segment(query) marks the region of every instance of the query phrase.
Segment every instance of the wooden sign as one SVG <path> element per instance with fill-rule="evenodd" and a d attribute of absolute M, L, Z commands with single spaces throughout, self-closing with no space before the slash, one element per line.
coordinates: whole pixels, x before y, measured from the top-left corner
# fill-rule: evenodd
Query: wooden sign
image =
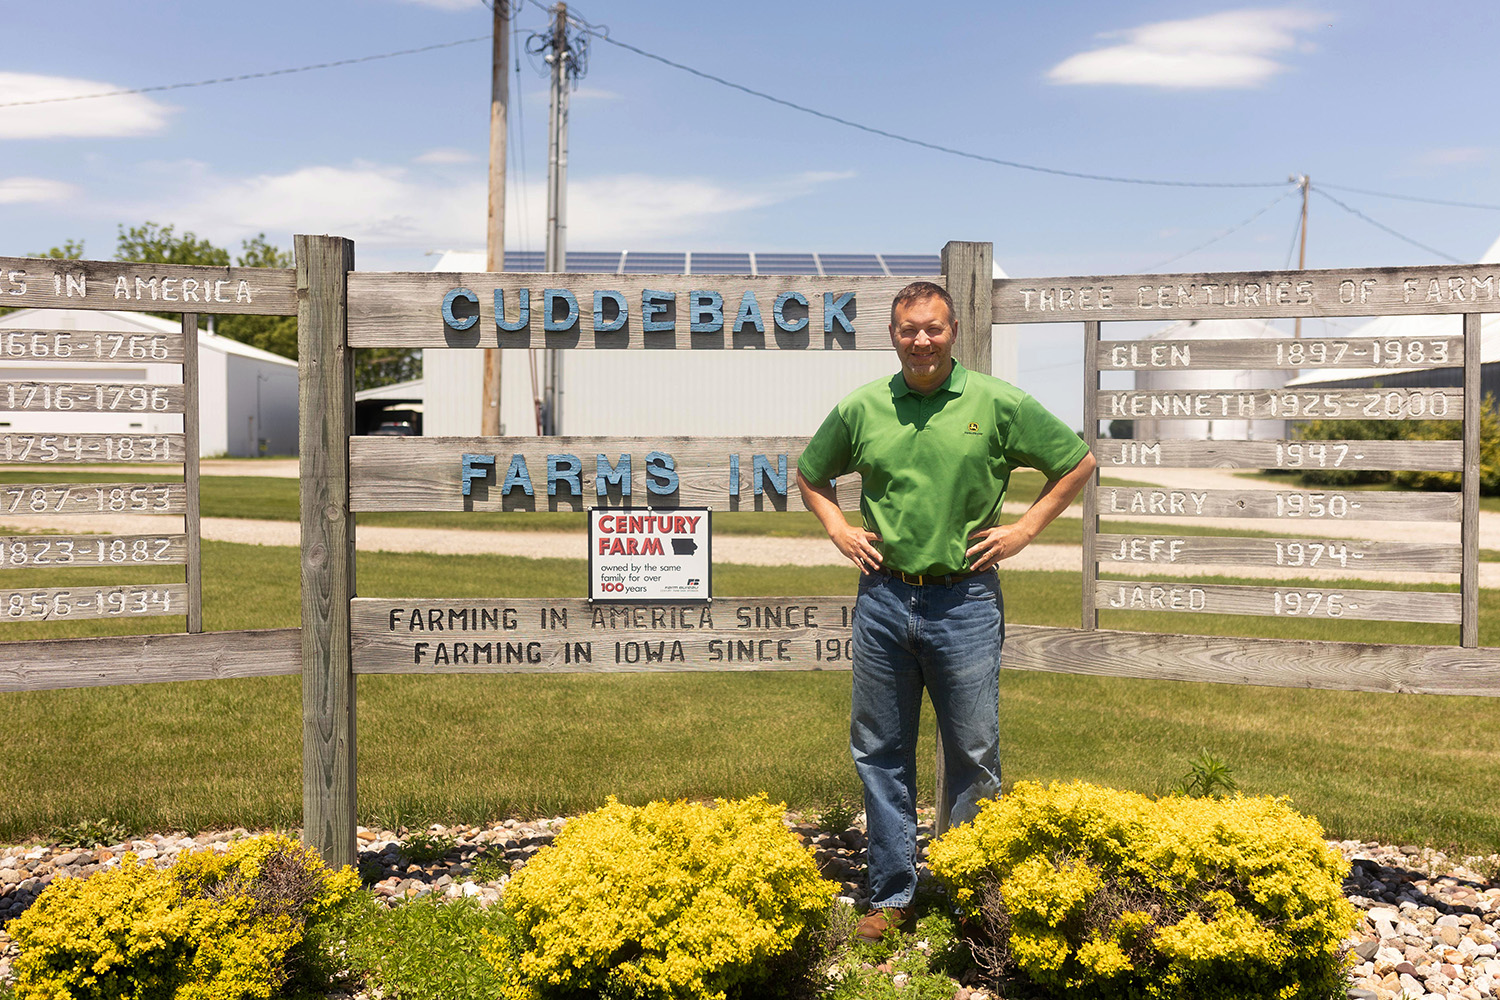
<path fill-rule="evenodd" d="M 69 568 L 112 566 L 181 565 L 186 562 L 186 536 L 182 534 L 139 534 L 135 535 L 30 535 L 0 536 L 0 569 Z"/>
<path fill-rule="evenodd" d="M 406 600 L 358 598 L 349 601 L 354 671 L 360 673 L 630 672 L 645 671 L 807 669 L 849 669 L 853 598 L 815 597 L 718 599 L 705 604 L 608 604 L 579 599 L 534 599 Z"/>
<path fill-rule="evenodd" d="M 184 339 L 180 333 L 162 334 L 135 334 L 116 331 L 0 330 L 0 357 L 9 360 L 43 361 L 51 363 L 140 362 L 181 364 L 184 359 Z"/>
<path fill-rule="evenodd" d="M 1274 518 L 1303 521 L 1325 520 L 1432 521 L 1458 521 L 1462 506 L 1459 493 L 1403 493 L 1368 491 L 1338 491 L 1226 490 L 1154 487 L 1120 487 L 1098 486 L 1097 513 L 1106 516 L 1126 518 L 1145 516 Z"/>
<path fill-rule="evenodd" d="M 1102 341 L 1095 346 L 1096 362 L 1100 371 L 1247 370 L 1322 368 L 1355 368 L 1422 369 L 1461 365 L 1463 361 L 1463 338 L 1457 337 L 1396 337 L 1386 338 L 1183 340 Z"/>
<path fill-rule="evenodd" d="M 41 621 L 174 615 L 185 615 L 187 611 L 187 588 L 184 583 L 116 586 L 86 586 L 70 588 L 32 588 L 0 591 L 0 622 Z"/>
<path fill-rule="evenodd" d="M 0 464 L 56 464 L 79 463 L 128 464 L 143 463 L 183 463 L 185 454 L 184 435 L 176 433 L 152 435 L 61 434 L 8 433 L 0 436 Z"/>
<path fill-rule="evenodd" d="M 796 462 L 808 438 L 596 437 L 412 438 L 357 436 L 350 438 L 350 507 L 357 512 L 392 510 L 582 510 L 598 506 L 640 508 L 707 507 L 716 510 L 804 510 L 796 485 Z M 859 505 L 859 479 L 851 475 L 837 485 L 840 504 L 848 509 Z"/>
<path fill-rule="evenodd" d="M 187 508 L 186 484 L 182 483 L 118 483 L 72 484 L 0 483 L 0 512 L 19 515 L 136 514 L 170 515 L 186 513 Z"/>
<path fill-rule="evenodd" d="M 0 410 L 16 411 L 144 413 L 183 413 L 184 390 L 181 384 L 158 385 L 122 383 L 8 382 L 0 382 Z"/>
<path fill-rule="evenodd" d="M 1304 440 L 1203 440 L 1181 439 L 1146 440 L 1099 439 L 1093 449 L 1101 469 L 1139 467 L 1276 469 L 1287 470 L 1390 470 L 1413 469 L 1437 471 L 1462 471 L 1462 441 Z"/>
<path fill-rule="evenodd" d="M 1500 264 L 1342 270 L 1130 275 L 993 280 L 992 310 L 994 323 L 1110 321 L 1144 321 L 1160 323 L 1193 319 L 1276 318 L 1484 313 L 1500 311 Z"/>
<path fill-rule="evenodd" d="M 1346 390 L 1294 389 L 1264 390 L 1149 390 L 1099 391 L 1097 408 L 1101 419 L 1221 420 L 1225 419 L 1346 420 L 1460 419 L 1462 414 L 1463 389 L 1377 389 Z"/>
<path fill-rule="evenodd" d="M 0 257 L 0 305 L 9 308 L 57 308 L 218 314 L 296 315 L 295 270 L 69 260 L 45 258 Z"/>
<path fill-rule="evenodd" d="M 891 300 L 913 277 L 656 275 L 484 273 L 349 273 L 348 345 L 355 347 L 400 347 L 720 350 L 753 349 L 813 350 L 890 349 L 889 327 Z"/>
<path fill-rule="evenodd" d="M 1235 566 L 1275 567 L 1283 569 L 1317 569 L 1341 572 L 1389 572 L 1460 573 L 1462 561 L 1461 546 L 1450 543 L 1384 542 L 1321 538 L 1247 538 L 1100 533 L 1096 538 L 1095 554 L 1099 567 L 1114 570 L 1129 566 L 1225 564 Z"/>
<path fill-rule="evenodd" d="M 1094 606 L 1099 610 L 1159 611 L 1272 616 L 1289 618 L 1381 620 L 1458 624 L 1461 612 L 1461 594 L 1455 593 L 1388 591 L 1336 588 L 1234 586 L 1183 582 L 1167 583 L 1147 581 L 1098 580 Z"/>

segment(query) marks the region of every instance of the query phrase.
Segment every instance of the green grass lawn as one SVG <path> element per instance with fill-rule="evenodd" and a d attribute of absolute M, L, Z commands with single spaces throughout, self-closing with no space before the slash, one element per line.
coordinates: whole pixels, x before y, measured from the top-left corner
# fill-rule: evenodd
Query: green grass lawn
<path fill-rule="evenodd" d="M 847 749 L 849 678 L 842 672 L 704 674 L 362 676 L 358 683 L 360 818 L 389 825 L 573 812 L 600 804 L 609 793 L 631 802 L 767 792 L 795 807 L 813 808 L 859 790 Z M 1338 836 L 1422 843 L 1467 853 L 1499 850 L 1500 699 L 1370 694 L 1005 672 L 1001 703 L 1005 781 L 1083 779 L 1157 793 L 1178 780 L 1201 749 L 1226 760 L 1248 793 L 1286 794 Z M 110 818 L 137 829 L 294 826 L 300 818 L 300 680 L 282 677 L 0 694 L 0 840 L 20 840 L 81 819 Z M 361 553 L 359 591 L 369 596 L 568 596 L 584 592 L 583 561 Z M 209 629 L 294 626 L 298 615 L 296 549 L 208 542 L 204 547 L 206 619 Z M 1104 627 L 1435 643 L 1454 642 L 1454 627 L 1110 613 L 1101 617 Z M 850 569 L 717 566 L 715 591 L 722 596 L 852 594 L 856 578 Z M 1078 618 L 1079 578 L 1071 573 L 1007 573 L 1009 621 L 1072 626 Z M 63 625 L 5 625 L 5 638 L 51 637 L 101 624 L 137 632 L 172 630 L 175 619 Z M 1500 594 L 1484 593 L 1481 642 L 1500 646 Z M 930 802 L 933 777 L 924 763 L 919 794 Z M 930 712 L 919 759 L 933 756 Z M 42 581 L 14 572 L 14 586 Z M 146 572 L 114 570 L 109 579 Z"/>

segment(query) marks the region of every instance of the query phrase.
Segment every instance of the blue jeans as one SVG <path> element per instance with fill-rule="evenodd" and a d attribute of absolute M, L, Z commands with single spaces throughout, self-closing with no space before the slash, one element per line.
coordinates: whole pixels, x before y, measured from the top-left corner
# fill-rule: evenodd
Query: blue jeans
<path fill-rule="evenodd" d="M 991 571 L 952 584 L 910 585 L 883 573 L 862 577 L 853 618 L 853 681 L 850 748 L 864 787 L 868 834 L 868 877 L 873 907 L 906 907 L 916 888 L 916 746 L 923 688 L 931 694 L 944 747 L 950 820 L 955 825 L 972 820 L 982 799 L 997 797 L 1000 789 L 998 684 L 1003 628 L 1003 607 L 997 575 Z"/>

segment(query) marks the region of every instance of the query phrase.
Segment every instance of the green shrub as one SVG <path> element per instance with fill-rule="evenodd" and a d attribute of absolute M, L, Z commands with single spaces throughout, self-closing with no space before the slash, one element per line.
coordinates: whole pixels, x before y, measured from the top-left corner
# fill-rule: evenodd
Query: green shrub
<path fill-rule="evenodd" d="M 426 865 L 444 858 L 455 845 L 456 841 L 454 835 L 418 831 L 407 836 L 400 846 L 400 853 L 408 862 L 422 865 Z"/>
<path fill-rule="evenodd" d="M 1462 435 L 1462 423 L 1455 420 L 1316 420 L 1299 423 L 1294 436 L 1303 440 L 1382 440 L 1415 441 L 1459 440 Z M 1303 471 L 1299 476 L 1304 485 L 1340 486 L 1387 483 L 1423 490 L 1456 491 L 1461 487 L 1461 474 L 1456 472 L 1318 469 Z M 1493 394 L 1486 394 L 1481 401 L 1479 490 L 1484 495 L 1500 495 L 1500 409 Z"/>
<path fill-rule="evenodd" d="M 1214 1000 L 1249 997 L 1319 1000 L 1345 996 L 1343 941 L 1357 923 L 1357 914 L 1340 892 L 1347 864 L 1325 844 L 1317 822 L 1294 812 L 1282 799 L 1238 797 L 1231 799 L 1171 797 L 1158 800 L 1077 782 L 1048 787 L 1022 781 L 1005 799 L 985 803 L 975 821 L 952 830 L 931 847 L 930 869 L 951 888 L 955 902 L 989 927 L 1007 961 L 1037 984 L 1093 997 Z"/>
<path fill-rule="evenodd" d="M 18 1000 L 234 1000 L 280 996 L 285 986 L 318 970 L 318 958 L 302 950 L 305 927 L 327 917 L 359 887 L 357 877 L 350 871 L 329 872 L 313 850 L 280 836 L 241 841 L 227 852 L 201 851 L 184 856 L 175 866 L 155 870 L 128 853 L 119 867 L 84 878 L 59 879 L 50 884 L 28 911 L 8 927 L 21 952 L 15 964 Z"/>
<path fill-rule="evenodd" d="M 727 989 L 771 981 L 778 961 L 798 951 L 824 918 L 838 886 L 820 878 L 811 853 L 783 826 L 782 809 L 761 796 L 714 805 L 654 802 L 638 809 L 615 802 L 568 823 L 551 847 L 538 852 L 508 884 L 502 902 L 515 921 L 515 938 L 497 942 L 490 955 L 498 968 L 515 978 L 519 995 L 542 997 L 573 995 L 654 998 L 724 998 Z"/>
<path fill-rule="evenodd" d="M 470 897 L 447 901 L 428 895 L 390 909 L 370 905 L 348 932 L 347 957 L 352 968 L 366 978 L 366 986 L 383 995 L 409 1000 L 500 1000 L 505 984 L 498 970 L 483 956 L 493 948 L 491 941 L 509 935 L 510 919 L 499 906 L 486 910 Z"/>

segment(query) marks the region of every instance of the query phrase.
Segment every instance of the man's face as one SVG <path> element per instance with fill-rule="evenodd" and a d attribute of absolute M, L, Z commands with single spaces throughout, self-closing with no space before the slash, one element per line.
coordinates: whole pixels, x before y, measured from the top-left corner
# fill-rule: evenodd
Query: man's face
<path fill-rule="evenodd" d="M 892 343 L 898 354 L 907 383 L 913 389 L 926 393 L 936 389 L 948 376 L 956 333 L 952 318 L 946 305 L 938 296 L 933 295 L 911 301 L 897 307 L 891 329 Z"/>

